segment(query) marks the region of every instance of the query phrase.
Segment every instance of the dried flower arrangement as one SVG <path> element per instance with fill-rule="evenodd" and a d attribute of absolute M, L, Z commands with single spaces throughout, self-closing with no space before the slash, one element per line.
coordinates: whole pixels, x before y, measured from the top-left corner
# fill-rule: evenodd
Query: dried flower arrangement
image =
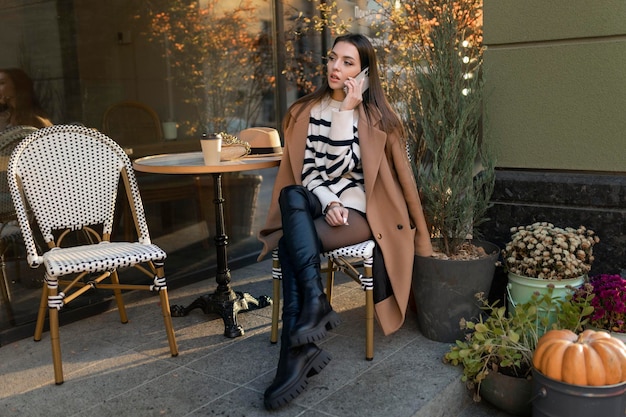
<path fill-rule="evenodd" d="M 585 294 L 590 291 L 594 296 L 590 304 L 595 308 L 589 319 L 589 325 L 597 328 L 619 333 L 626 333 L 626 279 L 619 275 L 615 274 L 601 274 L 590 277 L 589 283 L 585 284 L 583 288 L 579 289 L 576 295 L 579 297 L 585 297 Z"/>
<path fill-rule="evenodd" d="M 593 231 L 581 225 L 576 229 L 571 227 L 561 228 L 547 222 L 538 222 L 531 225 L 515 227 L 511 228 L 512 238 L 503 251 L 503 256 L 506 268 L 509 272 L 522 276 L 550 280 L 572 279 L 588 274 L 594 259 L 593 252 L 593 246 L 600 241 Z"/>

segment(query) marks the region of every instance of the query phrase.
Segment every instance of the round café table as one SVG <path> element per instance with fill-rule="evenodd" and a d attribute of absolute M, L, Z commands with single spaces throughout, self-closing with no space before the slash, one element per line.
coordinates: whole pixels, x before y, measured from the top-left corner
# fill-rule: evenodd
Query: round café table
<path fill-rule="evenodd" d="M 147 173 L 185 175 L 195 175 L 208 174 L 212 175 L 214 183 L 215 223 L 216 233 L 214 238 L 217 257 L 217 267 L 216 276 L 217 288 L 213 293 L 204 295 L 195 300 L 187 307 L 176 305 L 171 305 L 171 314 L 175 317 L 186 316 L 192 309 L 201 308 L 205 314 L 217 314 L 222 317 L 225 327 L 224 336 L 232 338 L 244 335 L 244 330 L 237 322 L 237 314 L 241 311 L 246 311 L 252 308 L 260 308 L 270 305 L 272 301 L 268 296 L 261 296 L 258 300 L 247 293 L 234 291 L 230 286 L 231 278 L 227 253 L 228 238 L 225 231 L 223 206 L 224 200 L 222 192 L 222 174 L 232 172 L 239 172 L 257 170 L 279 166 L 281 160 L 280 156 L 251 156 L 229 161 L 223 161 L 216 165 L 205 165 L 201 151 L 186 153 L 154 155 L 136 159 L 133 163 L 134 170 Z"/>

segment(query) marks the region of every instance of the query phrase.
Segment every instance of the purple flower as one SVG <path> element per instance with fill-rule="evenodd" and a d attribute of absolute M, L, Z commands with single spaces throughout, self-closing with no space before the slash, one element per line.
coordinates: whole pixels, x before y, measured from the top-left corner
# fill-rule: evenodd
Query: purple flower
<path fill-rule="evenodd" d="M 593 326 L 615 332 L 626 332 L 626 280 L 619 275 L 603 274 L 590 277 L 589 283 L 593 288 L 593 293 L 595 296 L 590 304 L 594 307 L 594 311 L 590 319 L 590 324 Z"/>

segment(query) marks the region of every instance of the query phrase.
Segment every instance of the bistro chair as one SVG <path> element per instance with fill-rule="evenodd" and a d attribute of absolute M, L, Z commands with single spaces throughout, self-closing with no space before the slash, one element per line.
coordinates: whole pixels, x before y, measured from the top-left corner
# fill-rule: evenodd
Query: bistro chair
<path fill-rule="evenodd" d="M 140 102 L 127 100 L 112 104 L 106 110 L 103 117 L 103 132 L 113 139 L 123 147 L 128 147 L 158 143 L 163 140 L 163 136 L 160 118 L 152 108 Z"/>
<path fill-rule="evenodd" d="M 6 172 L 9 158 L 15 146 L 19 142 L 31 133 L 38 129 L 31 126 L 15 126 L 6 129 L 0 133 L 0 264 L 0 294 L 2 302 L 5 306 L 5 310 L 10 324 L 15 326 L 15 318 L 11 304 L 12 298 L 11 289 L 6 276 L 6 260 L 5 256 L 9 248 L 16 248 L 15 243 L 20 242 L 21 236 L 21 232 L 17 221 L 14 207 L 10 195 Z M 16 261 L 16 273 L 19 273 L 19 263 Z"/>
<path fill-rule="evenodd" d="M 72 125 L 57 125 L 41 129 L 31 134 L 18 144 L 11 156 L 7 173 L 11 196 L 14 203 L 26 250 L 28 263 L 33 268 L 44 266 L 44 283 L 34 336 L 35 342 L 41 339 L 47 309 L 48 311 L 55 384 L 63 384 L 63 375 L 59 335 L 59 310 L 90 289 L 113 290 L 122 324 L 128 321 L 121 290 L 146 290 L 158 293 L 171 355 L 178 356 L 178 350 L 172 325 L 164 268 L 166 253 L 151 242 L 139 193 L 131 163 L 121 147 L 108 137 L 93 129 Z M 120 178 L 123 184 L 138 236 L 138 241 L 110 241 Z M 120 283 L 118 269 L 133 266 L 149 277 L 151 282 L 145 285 Z M 61 246 L 71 240 L 72 231 L 81 231 L 93 241 L 69 246 Z M 48 249 L 39 252 L 34 238 L 34 232 L 39 232 Z M 32 212 L 37 229 L 32 229 L 29 221 L 28 208 Z"/>
<path fill-rule="evenodd" d="M 360 243 L 325 252 L 321 255 L 327 260 L 327 265 L 323 270 L 327 275 L 326 295 L 332 304 L 332 291 L 334 283 L 335 272 L 341 271 L 360 284 L 365 294 L 365 325 L 366 341 L 365 354 L 366 360 L 373 360 L 374 352 L 374 310 L 373 287 L 373 255 L 375 243 L 372 239 Z M 272 253 L 272 268 L 273 288 L 272 319 L 270 339 L 271 343 L 278 343 L 278 325 L 280 309 L 281 286 L 282 272 L 278 255 L 278 249 L 274 249 Z M 357 269 L 362 267 L 362 273 Z"/>

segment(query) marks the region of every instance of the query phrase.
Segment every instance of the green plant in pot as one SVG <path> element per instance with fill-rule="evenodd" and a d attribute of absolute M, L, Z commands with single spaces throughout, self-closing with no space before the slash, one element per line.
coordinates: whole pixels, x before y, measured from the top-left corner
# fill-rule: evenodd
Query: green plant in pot
<path fill-rule="evenodd" d="M 481 396 L 498 407 L 512 414 L 521 415 L 530 415 L 530 408 L 532 359 L 537 342 L 546 329 L 566 329 L 577 332 L 582 330 L 593 310 L 591 303 L 593 295 L 589 290 L 585 293 L 579 291 L 574 298 L 574 288 L 568 288 L 568 295 L 564 298 L 553 298 L 553 286 L 544 294 L 534 293 L 529 301 L 517 305 L 513 311 L 509 311 L 498 302 L 490 304 L 482 293 L 477 296 L 485 315 L 471 320 L 462 320 L 460 327 L 467 333 L 463 339 L 457 340 L 444 357 L 444 362 L 463 367 L 462 379 L 473 393 L 475 401 L 481 401 Z M 546 310 L 555 310 L 556 320 L 551 323 L 547 315 L 540 313 Z"/>
<path fill-rule="evenodd" d="M 482 3 L 474 0 L 445 0 L 437 2 L 415 1 L 410 11 L 417 12 L 420 20 L 421 42 L 424 49 L 420 59 L 412 60 L 410 73 L 419 87 L 417 93 L 406 99 L 407 114 L 416 115 L 414 131 L 419 133 L 412 145 L 411 154 L 424 211 L 436 251 L 432 258 L 416 256 L 413 289 L 420 330 L 428 338 L 444 342 L 452 342 L 461 336 L 457 323 L 461 317 L 473 317 L 481 311 L 473 295 L 479 292 L 488 293 L 492 282 L 499 250 L 494 244 L 474 240 L 477 226 L 484 222 L 495 180 L 494 156 L 482 134 L 482 103 L 484 87 L 481 72 L 483 47 L 481 43 L 482 23 Z"/>
<path fill-rule="evenodd" d="M 504 266 L 508 273 L 508 283 L 507 287 L 510 305 L 527 301 L 532 293 L 536 291 L 545 291 L 549 283 L 554 287 L 554 296 L 565 297 L 567 286 L 580 287 L 586 281 L 594 260 L 593 247 L 600 241 L 593 231 L 581 225 L 577 228 L 569 227 L 562 228 L 548 222 L 537 222 L 530 225 L 514 227 L 511 229 L 512 237 L 502 252 Z"/>

